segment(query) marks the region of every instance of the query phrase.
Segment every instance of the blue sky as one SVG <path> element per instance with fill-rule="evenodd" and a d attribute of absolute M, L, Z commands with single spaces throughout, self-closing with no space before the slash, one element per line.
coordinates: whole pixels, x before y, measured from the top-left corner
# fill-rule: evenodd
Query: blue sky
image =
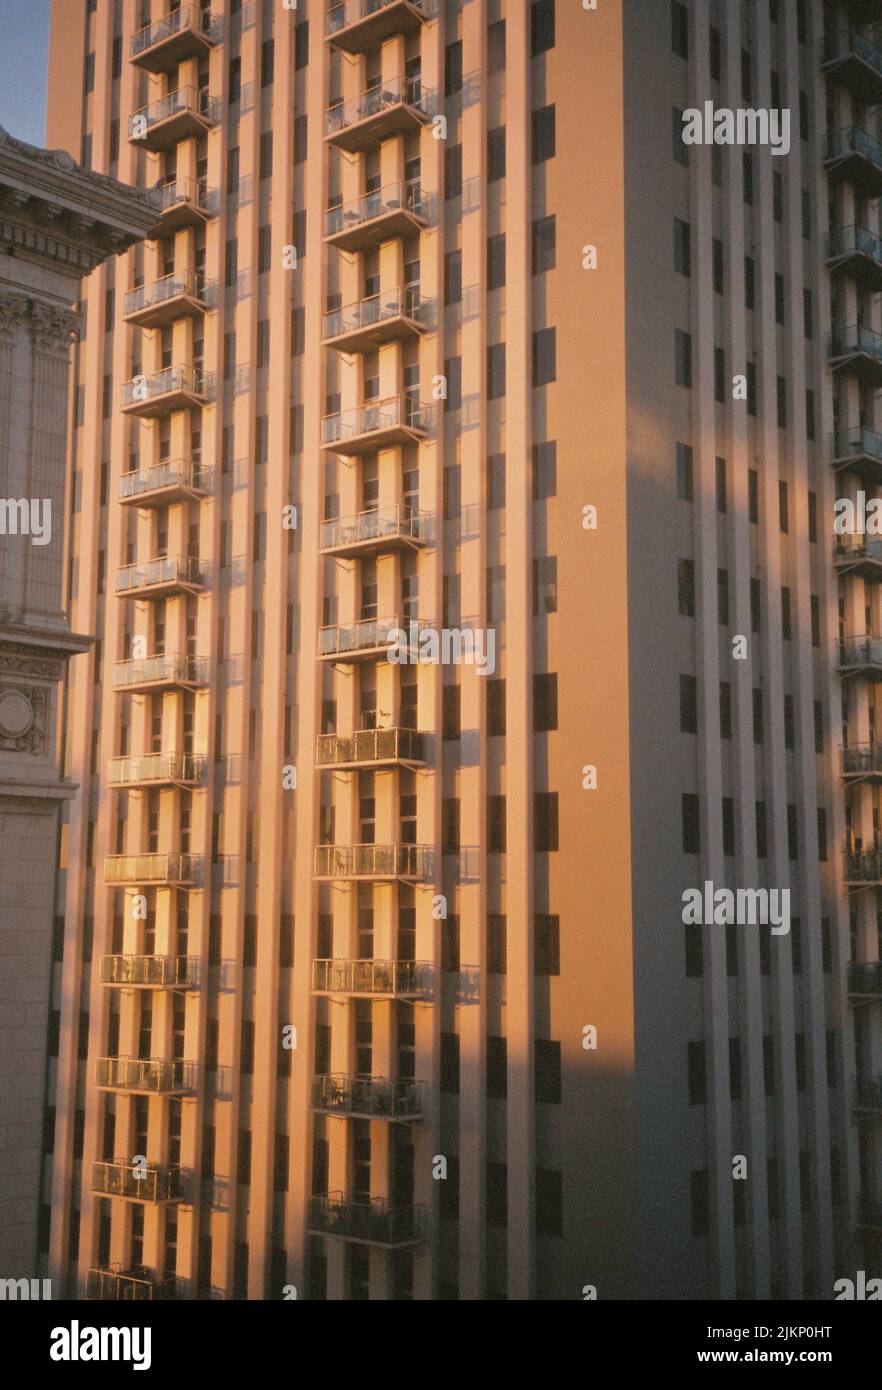
<path fill-rule="evenodd" d="M 49 14 L 50 0 L 0 0 L 0 123 L 14 136 L 40 146 L 45 144 L 45 116 Z"/>

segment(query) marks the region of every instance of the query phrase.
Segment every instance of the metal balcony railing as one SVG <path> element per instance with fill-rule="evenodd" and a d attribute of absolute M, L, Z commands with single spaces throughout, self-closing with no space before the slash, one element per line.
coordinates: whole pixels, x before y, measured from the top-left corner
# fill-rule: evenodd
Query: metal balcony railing
<path fill-rule="evenodd" d="M 105 858 L 105 884 L 198 883 L 201 879 L 202 860 L 200 855 L 155 853 L 140 855 L 114 855 Z"/>
<path fill-rule="evenodd" d="M 423 1106 L 423 1084 L 412 1080 L 390 1080 L 380 1077 L 357 1078 L 342 1074 L 329 1075 L 318 1075 L 313 1078 L 311 1103 L 313 1109 L 338 1113 L 388 1119 L 415 1119 L 421 1117 Z"/>
<path fill-rule="evenodd" d="M 129 407 L 175 393 L 183 393 L 195 397 L 210 398 L 214 388 L 214 375 L 189 365 L 182 365 L 167 368 L 148 376 L 139 376 L 122 385 L 122 406 Z"/>
<path fill-rule="evenodd" d="M 432 969 L 431 961 L 400 961 L 329 959 L 313 960 L 313 991 L 319 993 L 338 993 L 359 995 L 422 996 L 431 993 Z"/>
<path fill-rule="evenodd" d="M 847 847 L 845 853 L 845 877 L 848 882 L 857 883 L 873 883 L 882 880 L 882 848 L 878 847 L 856 850 Z"/>
<path fill-rule="evenodd" d="M 211 287 L 201 278 L 193 274 L 180 274 L 172 273 L 146 285 L 141 286 L 127 293 L 124 298 L 124 317 L 158 306 L 178 297 L 187 296 L 207 304 Z"/>
<path fill-rule="evenodd" d="M 104 1088 L 163 1094 L 193 1090 L 196 1074 L 194 1062 L 179 1060 L 141 1059 L 126 1057 L 98 1058 L 96 1065 L 96 1085 Z"/>
<path fill-rule="evenodd" d="M 831 334 L 829 356 L 835 358 L 859 353 L 868 355 L 882 363 L 882 335 L 862 325 L 852 325 Z"/>
<path fill-rule="evenodd" d="M 196 3 L 184 3 L 176 10 L 172 11 L 154 23 L 146 25 L 134 33 L 131 40 L 130 56 L 135 59 L 150 49 L 189 29 L 193 29 L 213 42 L 220 41 L 223 29 L 222 17 L 211 14 Z"/>
<path fill-rule="evenodd" d="M 189 86 L 185 86 L 169 93 L 158 101 L 144 106 L 130 116 L 129 138 L 137 140 L 165 121 L 177 115 L 188 114 L 196 115 L 211 124 L 216 124 L 220 114 L 220 101 L 210 96 L 207 90 Z"/>
<path fill-rule="evenodd" d="M 314 852 L 315 876 L 326 878 L 411 878 L 424 880 L 430 876 L 432 867 L 432 849 L 426 846 L 404 844 L 364 845 L 317 845 Z"/>
<path fill-rule="evenodd" d="M 165 212 L 182 204 L 189 204 L 208 213 L 217 211 L 218 189 L 209 189 L 206 180 L 183 177 L 171 181 L 161 186 L 161 210 Z"/>
<path fill-rule="evenodd" d="M 840 642 L 840 650 L 839 663 L 840 667 L 846 669 L 858 669 L 864 667 L 882 667 L 882 638 L 867 636 L 860 638 L 846 638 Z"/>
<path fill-rule="evenodd" d="M 882 561 L 882 537 L 857 534 L 849 534 L 834 538 L 833 557 L 834 563 L 856 563 L 866 561 Z"/>
<path fill-rule="evenodd" d="M 873 962 L 851 962 L 848 967 L 848 993 L 853 996 L 871 996 L 882 1000 L 882 960 Z"/>
<path fill-rule="evenodd" d="M 316 741 L 316 762 L 319 767 L 325 767 L 399 760 L 409 762 L 421 762 L 425 761 L 424 736 L 421 732 L 397 727 L 380 729 L 360 730 L 348 735 L 318 735 Z"/>
<path fill-rule="evenodd" d="M 856 154 L 865 158 L 882 171 L 882 144 L 865 130 L 852 126 L 828 134 L 825 149 L 825 159 L 829 160 L 842 158 L 851 154 Z"/>
<path fill-rule="evenodd" d="M 824 60 L 826 64 L 835 63 L 853 56 L 861 60 L 882 78 L 882 53 L 879 46 L 879 34 L 878 25 L 860 33 L 849 26 L 842 26 L 832 32 L 825 43 Z"/>
<path fill-rule="evenodd" d="M 393 289 L 386 294 L 373 296 L 325 314 L 323 321 L 323 339 L 330 340 L 361 331 L 390 320 L 405 318 L 420 324 L 426 324 L 433 301 L 421 298 L 418 291 L 406 287 Z"/>
<path fill-rule="evenodd" d="M 322 443 L 327 446 L 347 443 L 366 435 L 397 428 L 423 433 L 429 430 L 433 414 L 432 406 L 403 395 L 388 398 L 324 417 L 322 421 Z"/>
<path fill-rule="evenodd" d="M 335 103 L 326 110 L 325 134 L 331 136 L 363 121 L 371 119 L 391 107 L 406 105 L 430 120 L 438 110 L 437 91 L 424 87 L 420 78 L 399 76 L 372 88 L 352 99 Z"/>
<path fill-rule="evenodd" d="M 192 988 L 197 983 L 199 958 L 184 956 L 128 955 L 109 955 L 101 958 L 99 966 L 99 982 L 104 985 L 125 987 Z"/>
<path fill-rule="evenodd" d="M 415 620 L 399 617 L 392 617 L 383 619 L 364 619 L 348 625 L 335 624 L 319 630 L 319 656 L 333 656 L 385 648 L 395 639 L 394 634 L 402 632 L 409 636 L 410 624 Z M 419 620 L 419 628 L 429 626 L 424 620 Z"/>
<path fill-rule="evenodd" d="M 162 556 L 141 564 L 137 562 L 123 567 L 117 571 L 115 588 L 118 593 L 170 584 L 200 585 L 201 581 L 200 567 L 201 563 L 197 556 Z"/>
<path fill-rule="evenodd" d="M 865 775 L 873 773 L 882 773 L 882 744 L 869 742 L 849 745 L 841 747 L 841 770 L 844 775 Z"/>
<path fill-rule="evenodd" d="M 110 760 L 108 767 L 108 783 L 112 786 L 122 786 L 146 783 L 194 783 L 200 780 L 205 759 L 189 754 L 175 752 L 166 754 L 158 753 L 137 757 L 120 757 Z"/>
<path fill-rule="evenodd" d="M 367 1203 L 350 1201 L 343 1193 L 335 1192 L 324 1196 L 313 1196 L 310 1201 L 309 1225 L 312 1231 L 365 1243 L 386 1246 L 398 1246 L 414 1244 L 422 1240 L 425 1224 L 425 1208 L 419 1206 L 391 1207 L 385 1199 L 376 1198 Z"/>
<path fill-rule="evenodd" d="M 130 659 L 115 663 L 113 670 L 113 685 L 115 689 L 123 690 L 131 686 L 176 683 L 184 685 L 203 685 L 208 682 L 210 667 L 209 658 L 174 654 L 164 654 Z"/>
<path fill-rule="evenodd" d="M 145 493 L 150 493 L 173 488 L 180 488 L 195 491 L 205 491 L 211 476 L 211 469 L 193 461 L 180 459 L 166 461 L 121 475 L 119 485 L 119 497 L 121 501 L 134 499 Z"/>
<path fill-rule="evenodd" d="M 173 1300 L 176 1295 L 176 1282 L 174 1276 L 160 1275 L 144 1266 L 124 1266 L 120 1264 L 109 1264 L 104 1266 L 89 1268 L 87 1276 L 87 1298 L 91 1300 L 130 1301 L 150 1301 Z"/>
<path fill-rule="evenodd" d="M 877 1077 L 857 1078 L 855 1085 L 855 1107 L 882 1112 L 882 1075 Z"/>
<path fill-rule="evenodd" d="M 328 209 L 325 218 L 325 236 L 330 237 L 387 215 L 407 212 L 428 225 L 434 219 L 436 202 L 434 194 L 425 193 L 419 180 L 404 181 L 400 180 L 365 194 L 349 202 Z"/>
<path fill-rule="evenodd" d="M 835 229 L 830 235 L 827 242 L 827 259 L 832 259 L 860 254 L 867 256 L 882 265 L 882 238 L 865 227 L 852 225 Z"/>
<path fill-rule="evenodd" d="M 118 1159 L 111 1162 L 93 1162 L 91 1174 L 91 1189 L 93 1193 L 109 1196 L 119 1196 L 154 1203 L 160 1203 L 180 1200 L 182 1196 L 181 1170 L 176 1167 L 149 1164 L 143 1169 L 134 1167 L 124 1159 Z"/>
<path fill-rule="evenodd" d="M 840 460 L 856 457 L 867 457 L 882 463 L 882 433 L 859 426 L 851 429 L 838 431 L 833 435 L 833 459 Z"/>
<path fill-rule="evenodd" d="M 320 549 L 336 549 L 385 539 L 402 538 L 416 541 L 428 539 L 431 514 L 411 510 L 406 506 L 394 505 L 322 522 L 320 532 Z"/>

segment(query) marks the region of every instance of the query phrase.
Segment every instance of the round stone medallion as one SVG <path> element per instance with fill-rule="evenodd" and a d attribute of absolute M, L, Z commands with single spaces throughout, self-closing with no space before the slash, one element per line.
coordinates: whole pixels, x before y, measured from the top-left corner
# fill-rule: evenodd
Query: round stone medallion
<path fill-rule="evenodd" d="M 34 721 L 34 711 L 30 700 L 19 690 L 0 691 L 0 735 L 7 737 L 21 737 L 29 731 Z"/>

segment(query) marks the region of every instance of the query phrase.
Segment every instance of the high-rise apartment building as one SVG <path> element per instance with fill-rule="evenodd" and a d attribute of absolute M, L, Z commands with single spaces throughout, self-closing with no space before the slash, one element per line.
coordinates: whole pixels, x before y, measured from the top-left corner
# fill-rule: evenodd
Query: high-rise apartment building
<path fill-rule="evenodd" d="M 879 4 L 638 0 L 242 0 L 64 0 L 53 7 L 49 135 L 99 170 L 164 192 L 153 240 L 92 276 L 79 369 L 69 599 L 74 627 L 100 638 L 69 679 L 66 772 L 83 789 L 66 823 L 58 888 L 60 1043 L 49 1074 L 48 1270 L 72 1292 L 95 1297 L 457 1299 L 832 1297 L 833 1278 L 878 1255 L 882 1172 L 879 758 L 873 717 L 882 628 L 875 542 L 834 536 L 834 501 L 882 480 L 880 241 L 882 43 L 867 26 Z M 684 922 L 684 893 L 707 886 L 790 894 L 789 916 L 762 925 Z M 790 115 L 750 125 L 754 143 L 686 143 L 684 131 L 724 110 Z"/>

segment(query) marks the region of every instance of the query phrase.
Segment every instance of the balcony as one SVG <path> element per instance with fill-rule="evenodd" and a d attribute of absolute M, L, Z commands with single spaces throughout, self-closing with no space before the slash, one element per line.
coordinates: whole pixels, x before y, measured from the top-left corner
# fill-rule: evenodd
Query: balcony
<path fill-rule="evenodd" d="M 846 470 L 857 472 L 868 482 L 882 481 L 882 434 L 870 429 L 859 426 L 848 430 L 840 430 L 835 433 L 832 440 L 833 466 L 837 471 Z"/>
<path fill-rule="evenodd" d="M 201 882 L 202 856 L 178 854 L 154 853 L 139 855 L 117 855 L 105 857 L 105 884 L 119 886 L 125 885 L 138 886 L 156 885 L 179 887 L 195 887 Z"/>
<path fill-rule="evenodd" d="M 136 563 L 122 567 L 117 571 L 115 589 L 117 596 L 138 598 L 144 596 L 168 597 L 176 595 L 198 593 L 204 586 L 200 573 L 200 562 L 198 557 L 184 556 L 165 556 L 142 563 Z"/>
<path fill-rule="evenodd" d="M 192 990 L 197 984 L 199 963 L 197 957 L 142 955 L 109 955 L 101 958 L 99 965 L 99 983 L 106 986 L 145 989 L 173 989 Z"/>
<path fill-rule="evenodd" d="M 882 53 L 877 45 L 877 37 L 875 29 L 863 34 L 848 26 L 843 26 L 836 32 L 832 33 L 825 46 L 822 72 L 847 87 L 861 103 L 874 107 L 882 101 Z"/>
<path fill-rule="evenodd" d="M 329 0 L 326 24 L 326 38 L 349 54 L 361 53 L 376 47 L 391 35 L 414 33 L 435 13 L 433 0 Z"/>
<path fill-rule="evenodd" d="M 97 1195 L 116 1196 L 158 1204 L 180 1201 L 182 1196 L 181 1172 L 180 1168 L 161 1165 L 148 1165 L 142 1170 L 135 1168 L 124 1159 L 118 1159 L 111 1162 L 96 1162 L 92 1164 L 91 1179 L 91 1191 Z M 140 1171 L 143 1175 L 137 1176 Z"/>
<path fill-rule="evenodd" d="M 130 1301 L 158 1301 L 173 1300 L 176 1296 L 176 1281 L 173 1275 L 160 1275 L 144 1266 L 124 1266 L 120 1264 L 109 1264 L 101 1267 L 93 1267 L 88 1270 L 86 1299 L 91 1300 Z"/>
<path fill-rule="evenodd" d="M 866 131 L 856 127 L 848 127 L 842 130 L 829 134 L 826 142 L 824 163 L 830 180 L 850 182 L 860 194 L 868 198 L 878 198 L 882 192 L 882 144 Z"/>
<path fill-rule="evenodd" d="M 431 877 L 433 851 L 427 846 L 405 844 L 369 845 L 321 845 L 314 848 L 314 877 L 321 880 L 425 881 Z"/>
<path fill-rule="evenodd" d="M 196 1072 L 195 1064 L 189 1061 L 111 1057 L 98 1059 L 96 1065 L 96 1085 L 98 1089 L 150 1095 L 172 1095 L 190 1093 L 194 1088 Z"/>
<path fill-rule="evenodd" d="M 343 251 L 350 252 L 370 250 L 388 240 L 415 236 L 430 225 L 435 215 L 435 197 L 423 191 L 418 181 L 399 181 L 368 193 L 348 203 L 329 208 L 325 218 L 325 241 Z"/>
<path fill-rule="evenodd" d="M 865 288 L 873 292 L 882 291 L 882 239 L 863 226 L 847 226 L 836 230 L 828 237 L 826 260 L 830 271 L 848 275 Z"/>
<path fill-rule="evenodd" d="M 316 736 L 316 767 L 341 770 L 368 767 L 401 765 L 413 768 L 425 764 L 424 735 L 414 730 L 399 728 L 386 728 L 357 731 L 349 735 L 330 734 Z"/>
<path fill-rule="evenodd" d="M 877 1116 L 882 1116 L 882 1076 L 867 1078 L 857 1078 L 855 1086 L 855 1096 L 854 1107 L 856 1111 Z"/>
<path fill-rule="evenodd" d="M 157 753 L 138 758 L 120 757 L 112 759 L 108 765 L 108 785 L 119 788 L 137 788 L 159 786 L 193 787 L 200 783 L 205 759 L 188 754 L 174 753 L 165 754 Z"/>
<path fill-rule="evenodd" d="M 846 781 L 882 781 L 882 744 L 868 742 L 841 746 L 841 774 Z"/>
<path fill-rule="evenodd" d="M 342 518 L 336 518 L 321 523 L 319 549 L 323 553 L 342 557 L 421 548 L 431 542 L 433 531 L 433 516 L 429 513 L 416 512 L 396 504 Z"/>
<path fill-rule="evenodd" d="M 183 410 L 208 404 L 214 392 L 214 375 L 195 367 L 183 365 L 167 368 L 147 376 L 141 375 L 124 384 L 122 390 L 122 411 L 128 415 L 150 418 L 159 417 L 177 410 Z"/>
<path fill-rule="evenodd" d="M 191 691 L 208 685 L 210 666 L 208 658 L 174 654 L 163 654 L 139 658 L 130 659 L 115 663 L 113 669 L 113 688 L 121 692 L 138 693 L 169 688 Z"/>
<path fill-rule="evenodd" d="M 133 504 L 142 507 L 164 506 L 181 501 L 198 501 L 211 490 L 212 469 L 190 460 L 179 459 L 165 461 L 120 476 L 118 501 L 125 505 Z"/>
<path fill-rule="evenodd" d="M 861 963 L 851 962 L 848 967 L 848 996 L 854 1002 L 868 1002 L 882 1000 L 882 961 Z"/>
<path fill-rule="evenodd" d="M 130 60 L 139 67 L 153 74 L 175 70 L 183 60 L 204 58 L 222 38 L 222 18 L 212 14 L 196 3 L 185 3 L 155 23 L 144 26 L 131 37 Z"/>
<path fill-rule="evenodd" d="M 403 637 L 406 642 L 413 643 L 413 620 L 392 617 L 385 619 L 364 619 L 350 625 L 333 625 L 319 629 L 319 644 L 318 659 L 339 662 L 351 662 L 388 657 L 390 645 Z M 412 644 L 409 648 L 414 664 L 418 659 L 418 647 Z M 429 626 L 426 622 L 420 622 L 417 629 Z"/>
<path fill-rule="evenodd" d="M 389 341 L 415 338 L 425 332 L 431 320 L 435 301 L 422 299 L 417 292 L 409 289 L 394 289 L 387 294 L 375 296 L 326 314 L 323 321 L 323 343 L 342 352 L 366 351 Z"/>
<path fill-rule="evenodd" d="M 162 198 L 160 221 L 149 233 L 152 238 L 185 228 L 199 228 L 217 213 L 219 199 L 217 189 L 209 189 L 205 181 L 181 177 L 160 187 Z"/>
<path fill-rule="evenodd" d="M 882 638 L 867 636 L 862 638 L 847 638 L 840 642 L 839 669 L 844 676 L 859 675 L 874 682 L 882 679 Z"/>
<path fill-rule="evenodd" d="M 414 1122 L 421 1120 L 423 1107 L 423 1088 L 421 1083 L 410 1080 L 390 1080 L 372 1077 L 360 1078 L 339 1074 L 314 1076 L 312 1084 L 311 1107 L 314 1111 L 331 1115 L 356 1118 Z"/>
<path fill-rule="evenodd" d="M 840 575 L 858 574 L 868 580 L 882 581 L 882 537 L 857 534 L 837 536 L 833 549 L 833 562 Z"/>
<path fill-rule="evenodd" d="M 830 364 L 834 371 L 848 371 L 865 384 L 875 388 L 882 386 L 882 336 L 862 325 L 854 325 L 832 334 L 829 349 Z"/>
<path fill-rule="evenodd" d="M 198 138 L 205 135 L 218 122 L 220 114 L 220 101 L 210 97 L 206 90 L 193 87 L 184 87 L 171 92 L 156 102 L 142 108 L 129 117 L 129 142 L 140 148 L 155 152 L 170 150 L 182 140 Z"/>
<path fill-rule="evenodd" d="M 312 993 L 320 995 L 344 994 L 357 997 L 390 999 L 403 998 L 426 998 L 432 993 L 432 967 L 431 962 L 328 959 L 313 960 Z"/>
<path fill-rule="evenodd" d="M 157 328 L 166 326 L 183 317 L 198 317 L 207 311 L 211 302 L 213 288 L 193 275 L 170 274 L 149 285 L 141 286 L 125 295 L 123 317 L 131 325 L 146 328 Z"/>
<path fill-rule="evenodd" d="M 324 417 L 322 421 L 322 447 L 340 455 L 357 455 L 397 445 L 420 442 L 428 438 L 433 412 L 432 407 L 402 394 Z"/>
<path fill-rule="evenodd" d="M 419 78 L 397 77 L 388 82 L 375 86 L 353 99 L 336 103 L 327 109 L 325 119 L 325 140 L 351 153 L 369 151 L 393 135 L 406 135 L 417 130 L 433 118 L 438 109 L 436 90 L 424 87 Z"/>
<path fill-rule="evenodd" d="M 857 889 L 873 886 L 882 886 L 882 848 L 876 847 L 862 850 L 845 849 L 845 883 L 847 887 Z"/>

